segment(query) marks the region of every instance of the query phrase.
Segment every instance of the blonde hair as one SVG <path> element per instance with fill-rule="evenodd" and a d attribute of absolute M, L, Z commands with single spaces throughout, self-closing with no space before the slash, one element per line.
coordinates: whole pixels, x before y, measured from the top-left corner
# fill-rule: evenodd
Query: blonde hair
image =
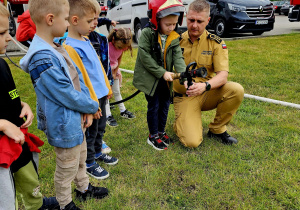
<path fill-rule="evenodd" d="M 96 14 L 99 13 L 100 15 L 101 11 L 101 8 L 97 0 L 91 0 L 94 5 L 96 10 Z"/>
<path fill-rule="evenodd" d="M 96 13 L 96 7 L 92 0 L 69 0 L 70 8 L 70 17 L 75 15 L 79 17 L 79 18 L 83 17 L 89 13 L 92 12 Z"/>
<path fill-rule="evenodd" d="M 132 37 L 131 30 L 128 28 L 120 28 L 116 29 L 113 29 L 108 36 L 108 41 L 110 42 L 114 42 L 114 46 L 118 49 L 123 49 L 127 47 L 129 48 L 127 49 L 131 51 L 131 57 L 132 55 L 132 47 L 131 45 L 132 41 Z"/>
<path fill-rule="evenodd" d="M 0 15 L 2 16 L 9 17 L 10 16 L 9 12 L 5 6 L 1 3 L 0 4 Z"/>
<path fill-rule="evenodd" d="M 70 6 L 69 5 L 68 0 L 30 0 L 28 4 L 29 6 L 29 11 L 31 18 L 35 24 L 41 22 L 47 14 L 51 13 L 55 15 L 59 15 L 61 12 L 63 7 L 61 6 L 66 5 Z"/>
<path fill-rule="evenodd" d="M 205 0 L 196 0 L 194 1 L 189 5 L 188 12 L 191 10 L 196 12 L 198 13 L 203 12 L 207 12 L 209 18 L 210 14 L 210 4 Z"/>

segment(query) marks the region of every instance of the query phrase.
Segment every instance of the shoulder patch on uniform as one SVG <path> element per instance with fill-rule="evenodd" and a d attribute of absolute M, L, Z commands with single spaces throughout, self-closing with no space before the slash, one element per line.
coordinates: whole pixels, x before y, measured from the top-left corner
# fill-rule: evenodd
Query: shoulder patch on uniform
<path fill-rule="evenodd" d="M 215 41 L 219 44 L 222 42 L 222 39 L 216 35 L 215 34 L 211 34 L 211 33 L 206 37 L 208 38 Z"/>

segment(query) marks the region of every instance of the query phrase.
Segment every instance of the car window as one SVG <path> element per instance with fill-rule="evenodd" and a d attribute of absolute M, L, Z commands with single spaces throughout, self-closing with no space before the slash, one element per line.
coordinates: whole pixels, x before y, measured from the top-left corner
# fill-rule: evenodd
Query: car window
<path fill-rule="evenodd" d="M 111 4 L 111 8 L 112 8 L 119 5 L 120 4 L 120 0 L 113 0 Z"/>

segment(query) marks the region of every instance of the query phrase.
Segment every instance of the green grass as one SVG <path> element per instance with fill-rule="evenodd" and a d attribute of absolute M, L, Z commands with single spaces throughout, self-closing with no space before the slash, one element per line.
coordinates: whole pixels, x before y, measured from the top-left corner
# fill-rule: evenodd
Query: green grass
<path fill-rule="evenodd" d="M 117 128 L 107 127 L 104 139 L 112 149 L 111 155 L 119 157 L 119 163 L 115 166 L 101 165 L 110 172 L 110 177 L 102 182 L 91 178 L 91 182 L 95 185 L 107 187 L 110 191 L 110 196 L 102 200 L 91 200 L 81 203 L 77 199 L 73 199 L 82 209 L 300 209 L 300 175 L 299 170 L 300 150 L 300 110 L 245 98 L 234 118 L 228 127 L 229 133 L 238 138 L 239 144 L 231 146 L 224 145 L 217 141 L 208 139 L 205 135 L 202 145 L 195 149 L 184 148 L 179 142 L 172 129 L 172 124 L 174 120 L 174 111 L 171 105 L 167 125 L 167 131 L 177 142 L 166 151 L 160 152 L 153 149 L 145 142 L 148 132 L 146 120 L 146 101 L 144 95 L 141 93 L 126 103 L 126 107 L 136 115 L 136 120 L 127 120 L 120 117 L 118 108 L 112 111 L 119 125 Z M 230 73 L 229 80 L 238 82 L 244 86 L 246 93 L 300 104 L 300 46 L 296 44 L 300 37 L 300 33 L 280 36 L 226 42 L 229 50 L 230 64 Z M 41 190 L 45 196 L 54 196 L 53 176 L 55 169 L 55 154 L 52 147 L 48 144 L 44 134 L 36 129 L 36 119 L 29 131 L 39 136 L 45 141 L 40 158 L 40 171 Z M 29 76 L 10 64 L 19 91 L 23 100 L 29 103 L 35 113 L 35 94 Z M 132 85 L 132 74 L 123 73 L 123 86 L 121 90 L 123 99 L 136 91 Z M 133 70 L 136 56 L 136 48 L 132 59 L 129 53 L 125 53 L 122 63 L 121 68 Z M 204 133 L 208 132 L 208 125 L 213 118 L 215 111 L 203 112 L 203 121 Z M 15 62 L 21 58 L 14 58 Z"/>

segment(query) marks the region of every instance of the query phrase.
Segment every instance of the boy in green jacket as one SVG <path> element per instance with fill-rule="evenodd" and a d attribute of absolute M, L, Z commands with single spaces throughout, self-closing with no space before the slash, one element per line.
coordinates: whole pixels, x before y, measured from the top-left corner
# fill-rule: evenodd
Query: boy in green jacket
<path fill-rule="evenodd" d="M 173 142 L 167 134 L 166 135 L 165 129 L 170 101 L 170 97 L 172 90 L 172 75 L 173 67 L 175 68 L 175 72 L 184 72 L 186 66 L 184 61 L 179 43 L 179 35 L 174 30 L 178 22 L 181 26 L 184 12 L 184 6 L 180 0 L 170 1 L 172 0 L 153 0 L 149 2 L 150 11 L 149 16 L 150 21 L 146 28 L 142 32 L 139 42 L 138 53 L 134 73 L 133 85 L 138 89 L 146 94 L 145 96 L 148 103 L 147 118 L 148 127 L 150 133 L 147 139 L 147 143 L 157 150 L 166 150 L 168 145 Z"/>

